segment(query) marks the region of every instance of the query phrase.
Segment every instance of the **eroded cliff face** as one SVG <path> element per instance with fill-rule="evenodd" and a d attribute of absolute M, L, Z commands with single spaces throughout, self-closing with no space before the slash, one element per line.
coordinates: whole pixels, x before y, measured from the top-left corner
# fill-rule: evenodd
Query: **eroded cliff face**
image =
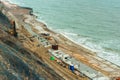
<path fill-rule="evenodd" d="M 10 37 L 10 36 L 6 34 L 6 36 L 0 36 L 0 79 L 3 80 L 52 80 L 50 79 L 55 80 L 60 80 L 58 79 L 62 80 L 62 78 L 58 75 L 47 65 L 40 59 L 35 56 L 34 56 L 32 52 L 24 48 L 21 43 L 14 38 L 15 37 L 11 38 L 7 38 L 9 37 Z M 16 42 L 16 43 L 14 42 L 15 40 Z"/>
<path fill-rule="evenodd" d="M 11 26 L 10 22 L 6 16 L 1 13 L 3 12 L 0 12 L 0 24 L 1 28 L 5 30 L 5 27 L 11 28 L 12 24 Z"/>
<path fill-rule="evenodd" d="M 7 5 L 10 6 L 7 4 L 3 3 L 5 2 L 0 2 L 0 11 L 2 14 L 3 15 L 7 16 L 5 17 L 8 18 L 9 21 L 16 20 L 17 23 L 17 21 L 15 17 L 11 12 L 10 9 L 13 8 L 14 9 L 11 5 L 11 7 L 7 7 Z M 16 28 L 18 28 L 18 23 L 15 24 L 17 25 Z M 8 24 L 9 24 L 9 23 L 8 22 Z"/>
<path fill-rule="evenodd" d="M 26 15 L 28 15 L 32 17 L 33 17 L 35 16 L 31 13 L 33 12 L 32 8 L 22 7 L 18 6 L 14 4 L 11 5 L 9 2 L 2 2 L 4 1 L 0 2 L 0 12 L 7 17 L 10 22 L 15 21 L 16 23 L 16 28 L 19 29 L 21 28 L 23 21 L 24 20 Z"/>
<path fill-rule="evenodd" d="M 10 6 L 2 3 L 0 3 L 0 80 L 62 80 L 64 79 L 60 76 L 46 64 L 45 63 L 42 59 L 43 58 L 37 58 L 39 57 L 33 54 L 34 52 L 28 49 L 26 49 L 22 42 L 19 39 L 19 38 L 20 37 L 16 38 L 8 33 L 8 28 L 9 30 L 11 26 L 12 28 L 11 22 L 12 20 L 16 21 L 16 26 L 18 30 L 19 36 L 26 36 L 27 35 L 23 35 L 22 32 L 23 30 L 23 33 L 30 34 L 23 28 L 24 22 L 21 22 L 24 20 L 24 16 L 26 15 L 30 15 L 30 9 L 27 10 L 27 8 L 24 9 L 17 6 L 17 7 Z M 25 38 L 28 39 L 28 37 Z M 40 53 L 45 53 L 43 52 L 42 52 Z M 21 10 L 16 10 L 19 9 Z M 21 14 L 18 14 L 19 13 Z M 19 31 L 20 30 L 22 31 Z"/>

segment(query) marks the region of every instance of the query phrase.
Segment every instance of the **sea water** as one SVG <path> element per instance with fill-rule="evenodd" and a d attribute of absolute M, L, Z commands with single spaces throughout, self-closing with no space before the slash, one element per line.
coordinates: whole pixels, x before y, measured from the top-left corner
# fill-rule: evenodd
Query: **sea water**
<path fill-rule="evenodd" d="M 97 55 L 116 64 L 120 66 L 120 0 L 9 0 L 10 2 L 24 6 L 33 8 L 34 12 L 34 14 L 38 16 L 38 20 L 42 21 L 48 25 L 48 29 L 49 28 L 57 32 L 61 33 L 65 35 L 72 40 L 78 43 L 79 44 L 83 45 L 97 53 Z"/>

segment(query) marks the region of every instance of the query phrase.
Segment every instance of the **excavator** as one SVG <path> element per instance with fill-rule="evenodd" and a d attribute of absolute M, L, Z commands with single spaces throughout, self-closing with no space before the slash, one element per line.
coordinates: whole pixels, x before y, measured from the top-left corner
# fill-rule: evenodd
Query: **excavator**
<path fill-rule="evenodd" d="M 11 24 L 12 24 L 12 28 L 10 29 L 8 29 L 8 33 L 13 36 L 16 37 L 18 36 L 16 30 L 16 26 L 15 21 L 12 21 Z"/>

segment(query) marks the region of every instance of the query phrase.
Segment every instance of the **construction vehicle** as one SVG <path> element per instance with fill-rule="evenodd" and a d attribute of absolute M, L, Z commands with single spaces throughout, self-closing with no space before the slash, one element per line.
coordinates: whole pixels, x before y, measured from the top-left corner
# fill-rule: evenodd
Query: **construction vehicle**
<path fill-rule="evenodd" d="M 13 36 L 16 37 L 17 37 L 16 26 L 15 21 L 12 21 L 11 24 L 12 24 L 12 28 L 10 29 L 8 29 L 8 33 Z"/>

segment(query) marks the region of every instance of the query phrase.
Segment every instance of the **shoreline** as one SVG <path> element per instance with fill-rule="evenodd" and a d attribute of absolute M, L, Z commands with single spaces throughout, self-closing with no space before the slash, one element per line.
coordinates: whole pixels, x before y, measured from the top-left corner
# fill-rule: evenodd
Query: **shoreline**
<path fill-rule="evenodd" d="M 24 22 L 32 26 L 31 28 L 33 29 L 31 30 L 35 29 L 36 26 L 42 27 L 45 31 L 50 33 L 52 36 L 52 37 L 56 37 L 58 42 L 60 46 L 60 50 L 61 49 L 65 50 L 65 48 L 69 50 L 70 51 L 65 51 L 68 52 L 74 52 L 72 53 L 68 53 L 74 56 L 75 58 L 79 59 L 79 56 L 76 56 L 76 53 L 77 55 L 81 55 L 88 57 L 85 55 L 89 55 L 91 57 L 95 57 L 96 58 L 97 57 L 95 52 L 93 52 L 88 49 L 87 49 L 83 46 L 81 46 L 73 42 L 67 38 L 65 36 L 58 33 L 56 33 L 48 28 L 46 24 L 43 23 L 36 20 L 37 19 L 32 17 L 34 16 L 29 14 L 28 15 L 24 15 L 25 18 L 28 18 L 24 20 L 26 21 Z M 37 30 L 36 35 L 38 31 L 39 32 L 37 29 L 36 32 Z M 81 54 L 77 54 L 78 53 L 82 53 Z M 88 64 L 86 62 L 83 63 Z M 92 64 L 91 67 L 93 68 Z M 75 52 L 75 56 L 74 54 Z M 31 19 L 32 18 L 34 19 Z M 31 22 L 32 21 L 34 22 Z M 83 54 L 84 52 L 84 55 Z"/>
<path fill-rule="evenodd" d="M 44 26 L 45 28 L 45 29 L 55 34 L 58 34 L 64 37 L 73 43 L 80 46 L 81 47 L 85 48 L 86 49 L 91 52 L 95 53 L 96 56 L 96 52 L 94 50 L 90 50 L 92 49 L 88 47 L 77 42 L 72 40 L 72 39 L 65 35 L 66 34 L 55 32 L 54 30 L 50 29 L 46 22 L 43 21 L 38 19 L 37 15 L 34 13 L 33 8 L 21 6 L 17 6 L 19 7 L 31 10 L 32 14 L 33 15 L 29 14 L 32 16 L 32 15 L 36 16 L 36 21 L 46 26 Z M 10 2 L 11 4 L 16 5 L 16 4 Z M 9 2 L 9 1 L 8 0 L 8 2 Z"/>
<path fill-rule="evenodd" d="M 110 62 L 115 64 L 119 66 L 120 66 L 120 64 L 117 64 L 118 62 L 116 60 L 112 62 L 110 59 L 105 59 L 104 56 L 98 55 L 102 53 L 103 55 L 105 51 L 105 53 L 115 54 L 113 53 L 115 52 L 111 53 L 113 52 L 108 52 L 104 50 L 102 50 L 91 48 L 90 47 L 75 41 L 70 38 L 68 37 L 70 36 L 66 36 L 66 35 L 62 33 L 62 36 L 65 37 L 67 37 L 65 38 L 71 41 L 78 46 L 79 46 L 86 49 L 89 53 L 90 50 L 91 53 L 96 55 L 108 61 L 110 61 Z M 35 14 L 34 11 L 32 11 L 34 16 L 36 16 L 36 20 L 44 25 L 47 25 L 45 27 L 49 30 L 47 31 L 53 32 L 57 34 L 60 34 L 61 36 L 61 33 L 58 33 L 51 29 L 49 27 L 46 22 L 43 21 L 37 18 L 38 15 Z M 20 6 L 19 5 L 19 7 L 20 7 Z M 28 8 L 29 8 L 29 7 L 28 6 Z M 32 9 L 32 8 L 31 7 L 31 9 Z M 118 54 L 118 53 L 117 52 L 117 54 Z M 108 54 L 108 56 L 109 56 L 109 55 Z M 110 57 L 111 57 L 111 56 L 110 55 Z M 115 57 L 114 58 L 115 60 Z M 116 63 L 114 63 L 114 62 L 115 62 Z"/>
<path fill-rule="evenodd" d="M 118 64 L 119 61 L 118 62 L 115 60 L 115 61 L 111 61 L 110 57 L 109 59 L 105 59 L 102 54 L 102 56 L 98 54 L 101 54 L 101 53 L 104 54 L 104 53 L 110 53 L 110 55 L 113 54 L 113 57 L 115 54 L 119 54 L 116 52 L 113 51 L 113 52 L 112 51 L 105 51 L 105 50 L 103 50 L 103 48 L 100 46 L 100 48 L 102 48 L 102 50 L 99 49 L 91 48 L 89 46 L 85 45 L 78 42 L 77 41 L 75 41 L 73 39 L 63 33 L 58 33 L 58 32 L 56 32 L 50 28 L 49 28 L 49 26 L 47 25 L 47 23 L 41 20 L 40 20 L 37 18 L 37 21 L 42 23 L 45 24 L 47 29 L 48 29 L 48 31 L 58 34 L 62 36 L 76 45 L 83 48 L 83 49 L 85 49 L 86 51 L 90 52 L 91 54 L 96 55 L 99 57 L 106 60 L 106 61 L 108 61 L 120 67 L 120 64 Z M 116 57 L 113 58 L 113 59 L 116 59 Z M 119 58 L 118 56 L 117 58 Z M 114 54 L 114 53 L 116 53 Z M 33 11 L 34 12 L 34 11 Z M 34 14 L 34 13 L 33 13 Z M 37 15 L 36 15 L 37 16 Z M 99 46 L 98 46 L 99 47 Z M 109 56 L 109 55 L 108 55 Z M 111 56 L 110 56 L 111 57 Z"/>
<path fill-rule="evenodd" d="M 79 44 L 68 37 L 66 35 L 60 33 L 58 33 L 48 28 L 48 26 L 45 23 L 41 22 L 39 20 L 37 20 L 38 23 L 42 23 L 43 26 L 39 26 L 42 27 L 45 31 L 48 31 L 49 33 L 55 34 L 55 35 L 58 35 L 58 37 L 62 38 L 64 41 L 67 41 L 70 42 L 70 45 L 72 45 L 77 48 L 78 47 L 79 50 L 79 48 L 82 49 L 83 51 L 91 55 L 96 56 L 96 52 L 89 49 L 89 48 L 87 48 L 86 46 Z M 119 68 L 120 66 L 117 65 L 111 62 L 110 63 L 113 64 L 119 67 Z M 97 57 L 104 60 L 104 59 L 98 56 Z M 109 62 L 108 60 L 105 60 L 106 61 Z M 79 46 L 79 47 L 78 46 Z"/>

